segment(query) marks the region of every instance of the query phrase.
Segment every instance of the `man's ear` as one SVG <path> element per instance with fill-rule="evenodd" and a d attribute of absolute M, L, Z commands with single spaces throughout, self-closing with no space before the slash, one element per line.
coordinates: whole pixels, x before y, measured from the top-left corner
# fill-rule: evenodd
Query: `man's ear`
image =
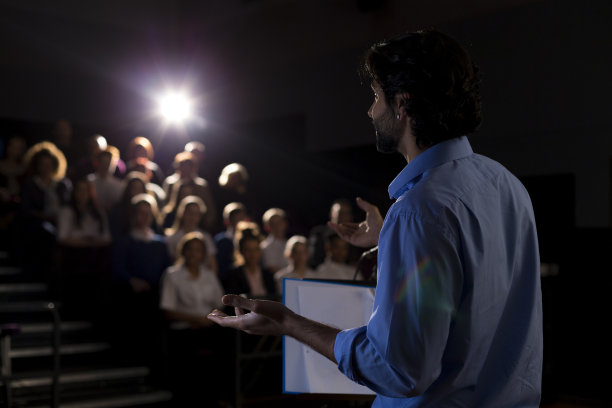
<path fill-rule="evenodd" d="M 396 94 L 394 100 L 395 104 L 394 108 L 396 113 L 402 116 L 406 114 L 405 110 L 405 106 L 407 102 L 410 98 L 410 94 L 406 92 L 402 93 L 400 93 Z"/>

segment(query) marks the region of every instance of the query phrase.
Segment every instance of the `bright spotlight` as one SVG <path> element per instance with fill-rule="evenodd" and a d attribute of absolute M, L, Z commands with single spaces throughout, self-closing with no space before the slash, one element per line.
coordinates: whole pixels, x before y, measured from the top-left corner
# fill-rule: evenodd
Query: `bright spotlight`
<path fill-rule="evenodd" d="M 192 102 L 187 95 L 180 93 L 169 93 L 159 98 L 159 112 L 166 121 L 170 123 L 182 123 L 190 117 L 192 113 Z"/>

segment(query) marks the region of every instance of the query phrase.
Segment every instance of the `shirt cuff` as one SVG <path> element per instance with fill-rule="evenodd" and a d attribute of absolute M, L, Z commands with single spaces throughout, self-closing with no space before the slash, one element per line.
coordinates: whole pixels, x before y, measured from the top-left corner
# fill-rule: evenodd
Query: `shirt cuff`
<path fill-rule="evenodd" d="M 334 347 L 334 353 L 336 360 L 338 363 L 338 369 L 346 376 L 353 381 L 358 382 L 356 367 L 353 367 L 353 363 L 354 359 L 353 356 L 356 340 L 361 338 L 366 335 L 367 326 L 364 326 L 356 328 L 340 331 L 336 337 Z"/>

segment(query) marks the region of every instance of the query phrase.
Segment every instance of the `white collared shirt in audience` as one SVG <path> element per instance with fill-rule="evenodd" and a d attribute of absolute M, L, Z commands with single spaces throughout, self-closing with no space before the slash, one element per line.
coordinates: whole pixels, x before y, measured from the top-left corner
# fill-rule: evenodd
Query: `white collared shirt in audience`
<path fill-rule="evenodd" d="M 287 241 L 286 239 L 278 239 L 270 234 L 261 242 L 262 256 L 262 264 L 264 268 L 278 270 L 288 266 L 288 261 L 284 254 L 285 248 Z"/>

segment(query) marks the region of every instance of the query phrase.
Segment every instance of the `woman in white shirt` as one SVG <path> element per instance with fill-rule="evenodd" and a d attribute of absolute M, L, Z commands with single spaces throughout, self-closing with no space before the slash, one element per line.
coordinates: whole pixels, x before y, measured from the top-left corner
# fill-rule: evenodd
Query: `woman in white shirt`
<path fill-rule="evenodd" d="M 197 231 L 193 231 L 184 235 L 178 245 L 178 252 L 180 256 L 174 265 L 166 270 L 162 279 L 162 286 L 160 306 L 166 316 L 175 323 L 173 327 L 187 327 L 198 328 L 207 327 L 213 325 L 207 316 L 214 308 L 222 308 L 221 298 L 223 294 L 223 289 L 215 273 L 208 268 L 205 263 L 207 256 L 207 247 L 203 234 Z"/>

